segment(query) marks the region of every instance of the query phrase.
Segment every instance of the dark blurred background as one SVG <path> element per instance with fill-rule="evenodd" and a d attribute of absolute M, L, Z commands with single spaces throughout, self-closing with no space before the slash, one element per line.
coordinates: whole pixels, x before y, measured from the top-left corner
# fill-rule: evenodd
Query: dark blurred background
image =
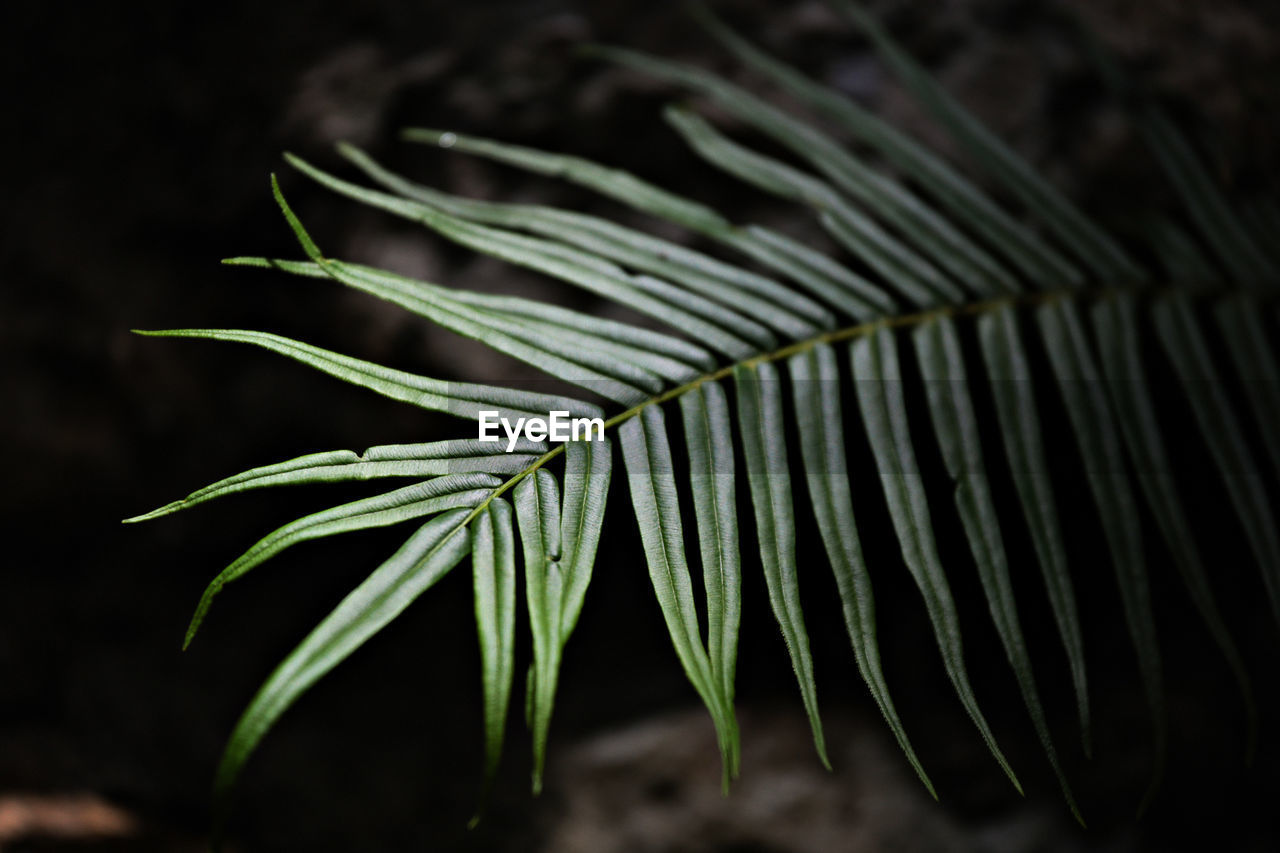
<path fill-rule="evenodd" d="M 274 526 L 362 492 L 328 487 L 240 496 L 142 527 L 117 523 L 235 471 L 312 451 L 461 436 L 469 429 L 332 381 L 275 356 L 228 345 L 140 339 L 128 329 L 195 326 L 264 329 L 431 376 L 512 383 L 533 374 L 404 313 L 327 283 L 219 266 L 225 255 L 297 255 L 268 191 L 273 170 L 325 251 L 458 286 L 534 295 L 608 312 L 578 292 L 461 251 L 405 223 L 337 199 L 283 167 L 282 149 L 340 171 L 331 143 L 350 139 L 416 179 L 465 194 L 569 204 L 639 223 L 635 216 L 551 182 L 395 140 L 404 125 L 452 128 L 611 161 L 752 220 L 774 224 L 822 244 L 811 222 L 701 167 L 659 119 L 660 106 L 679 92 L 574 57 L 574 45 L 595 38 L 699 62 L 749 82 L 674 4 L 629 0 L 453 3 L 370 0 L 359 3 L 5 4 L 5 166 L 0 172 L 0 439 L 5 461 L 0 507 L 0 850 L 199 850 L 206 844 L 211 773 L 237 715 L 278 660 L 404 537 L 402 528 L 296 547 L 224 594 L 190 652 L 178 651 L 187 618 L 207 580 Z M 937 514 L 965 620 L 969 665 L 985 709 L 1029 792 L 1012 792 L 953 698 L 882 509 L 870 498 L 861 522 L 877 584 L 882 646 L 897 703 L 942 796 L 934 805 L 905 768 L 858 679 L 811 523 L 800 527 L 809 620 L 836 773 L 818 767 L 759 575 L 749 557 L 739 681 L 746 755 L 734 796 L 721 799 L 712 730 L 678 667 L 650 590 L 618 465 L 594 586 L 567 655 L 552 737 L 548 792 L 528 795 L 528 737 L 513 719 L 501 779 L 485 821 L 468 832 L 481 777 L 480 691 L 468 572 L 456 571 L 310 693 L 279 725 L 247 767 L 230 836 L 234 849 L 661 851 L 1280 849 L 1277 641 L 1245 550 L 1212 473 L 1189 466 L 1218 589 L 1254 673 L 1263 716 L 1261 749 L 1246 768 L 1241 703 L 1146 520 L 1171 707 L 1169 775 L 1143 819 L 1134 817 L 1152 760 L 1137 678 L 1086 490 L 1068 476 L 1061 499 L 1079 573 L 1096 716 L 1097 757 L 1081 758 L 1066 675 L 1025 534 L 1006 525 L 1024 616 L 1055 733 L 1092 829 L 1075 828 L 1048 772 L 991 629 L 954 519 Z M 946 85 L 1060 186 L 1117 229 L 1172 198 L 1067 33 L 1038 2 L 886 0 L 872 4 Z M 1274 3 L 1087 0 L 1078 12 L 1212 144 L 1215 170 L 1229 184 L 1274 185 L 1280 52 Z M 820 2 L 715 4 L 753 39 L 954 154 L 860 40 Z"/>

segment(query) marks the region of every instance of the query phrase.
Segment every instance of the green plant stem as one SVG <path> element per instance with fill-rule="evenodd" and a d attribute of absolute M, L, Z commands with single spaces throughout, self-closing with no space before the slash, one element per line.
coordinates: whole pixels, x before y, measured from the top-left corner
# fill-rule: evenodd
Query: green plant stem
<path fill-rule="evenodd" d="M 1104 299 L 1124 290 L 1132 290 L 1136 286 L 1095 288 L 1089 290 L 1069 289 L 1020 293 L 997 299 L 943 307 L 865 322 L 829 331 L 718 369 L 656 395 L 606 420 L 603 429 L 608 430 L 629 420 L 650 406 L 663 404 L 679 397 L 705 383 L 730 377 L 738 365 L 752 366 L 783 359 L 805 352 L 819 345 L 850 340 L 870 334 L 881 328 L 907 328 L 916 326 L 944 316 L 978 316 L 1010 305 L 1022 307 L 1048 304 L 1066 298 Z M 462 526 L 466 526 L 486 508 L 488 504 L 563 452 L 565 444 L 559 444 L 499 486 L 463 520 Z M 1224 285 L 1217 285 L 1211 290 L 1207 288 L 1196 295 L 1229 289 Z M 1155 294 L 1160 290 L 1152 287 L 1142 287 L 1145 292 Z"/>

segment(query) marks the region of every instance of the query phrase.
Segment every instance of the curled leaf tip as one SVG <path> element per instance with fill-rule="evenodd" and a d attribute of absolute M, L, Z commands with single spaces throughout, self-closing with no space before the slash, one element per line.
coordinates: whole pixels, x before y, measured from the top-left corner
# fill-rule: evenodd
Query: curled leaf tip
<path fill-rule="evenodd" d="M 273 195 L 287 221 L 304 251 L 313 261 L 322 263 L 324 259 L 319 249 L 287 202 L 282 191 L 276 174 L 272 172 L 271 177 Z M 310 167 L 306 162 L 287 152 L 283 155 L 290 164 L 303 171 L 309 171 Z"/>

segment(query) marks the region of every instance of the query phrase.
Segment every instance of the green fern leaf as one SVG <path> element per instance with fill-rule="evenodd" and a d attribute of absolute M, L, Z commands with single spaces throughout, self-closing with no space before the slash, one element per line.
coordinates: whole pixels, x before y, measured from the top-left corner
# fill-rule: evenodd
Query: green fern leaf
<path fill-rule="evenodd" d="M 187 632 L 189 643 L 221 588 L 302 541 L 417 519 L 426 522 L 327 617 L 268 679 L 234 730 L 216 777 L 219 809 L 260 738 L 301 694 L 470 553 L 484 708 L 484 799 L 499 767 L 516 668 L 517 573 L 522 569 L 532 648 L 525 698 L 536 792 L 543 786 L 555 699 L 565 652 L 590 588 L 618 441 L 650 581 L 676 657 L 716 728 L 725 790 L 740 771 L 740 737 L 734 704 L 745 584 L 736 498 L 749 494 L 766 593 L 792 664 L 820 761 L 829 764 L 800 587 L 826 578 L 796 551 L 797 515 L 813 513 L 831 569 L 858 671 L 908 761 L 930 793 L 935 790 L 908 738 L 881 663 L 873 590 L 853 507 L 848 440 L 865 434 L 901 556 L 919 591 L 951 685 L 998 765 L 1021 792 L 970 683 L 956 603 L 935 520 L 957 512 L 991 619 L 1048 763 L 1073 814 L 1083 822 L 1054 739 L 1023 628 L 1004 536 L 1025 523 L 1066 660 L 1086 755 L 1093 749 L 1084 637 L 1063 531 L 1061 485 L 1050 469 L 1039 404 L 1045 383 L 1023 335 L 1042 345 L 1107 545 L 1151 718 L 1157 781 L 1165 754 L 1164 682 L 1136 495 L 1141 492 L 1197 610 L 1241 688 L 1253 748 L 1257 715 L 1248 673 L 1216 601 L 1165 441 L 1160 400 L 1146 387 L 1149 373 L 1168 367 L 1177 379 L 1254 553 L 1275 615 L 1280 620 L 1280 550 L 1263 473 L 1214 353 L 1221 342 L 1272 467 L 1280 472 L 1280 375 L 1263 316 L 1280 280 L 1280 209 L 1266 199 L 1239 206 L 1216 187 L 1186 138 L 1149 100 L 1137 103 L 1137 124 L 1185 205 L 1194 234 L 1169 219 L 1151 218 L 1143 235 L 1169 283 L 1159 293 L 1143 289 L 1154 276 L 1123 243 L 1103 230 L 945 92 L 859 4 L 841 0 L 835 4 L 869 37 L 889 67 L 978 167 L 1020 201 L 1028 222 L 1006 210 L 968 178 L 899 130 L 759 50 L 697 5 L 695 15 L 729 53 L 881 155 L 903 180 L 848 151 L 833 135 L 748 90 L 701 69 L 606 46 L 588 52 L 704 96 L 785 153 L 765 153 L 733 139 L 687 106 L 667 106 L 665 119 L 704 162 L 814 217 L 843 253 L 835 258 L 782 230 L 741 221 L 624 171 L 577 157 L 442 131 L 409 129 L 404 138 L 575 183 L 703 241 L 697 247 L 575 210 L 467 198 L 409 181 L 344 143 L 340 154 L 378 188 L 362 186 L 286 154 L 290 165 L 336 194 L 422 226 L 439 238 L 559 281 L 645 316 L 643 323 L 604 318 L 529 298 L 462 290 L 323 255 L 272 177 L 273 194 L 306 259 L 231 258 L 226 263 L 331 281 L 386 301 L 580 388 L 588 399 L 422 377 L 263 332 L 193 329 L 143 333 L 253 344 L 387 397 L 476 422 L 482 412 L 512 419 L 568 414 L 600 421 L 599 437 L 514 440 L 508 448 L 471 439 L 315 453 L 227 477 L 128 522 L 154 519 L 225 496 L 266 487 L 401 478 L 412 484 L 306 516 L 272 531 L 212 579 Z M 953 502 L 932 502 L 919 469 L 904 382 L 924 380 L 929 434 L 953 488 Z M 703 584 L 695 590 L 682 523 L 680 487 L 664 406 L 680 406 Z M 795 423 L 808 501 L 792 491 L 787 422 Z M 1149 312 L 1167 364 L 1144 364 L 1141 312 Z M 1135 88 L 1094 43 L 1103 76 L 1126 98 Z M 993 481 L 1007 472 L 1017 497 L 1013 513 L 999 502 Z M 980 436 L 983 384 L 991 390 L 995 435 Z M 1007 466 L 987 468 L 983 439 L 1000 441 Z M 961 341 L 972 319 L 981 358 L 971 364 Z M 846 412 L 840 387 L 852 378 L 858 405 Z M 900 330 L 910 329 L 912 359 L 899 358 Z M 740 490 L 734 441 L 740 442 L 747 484 Z"/>

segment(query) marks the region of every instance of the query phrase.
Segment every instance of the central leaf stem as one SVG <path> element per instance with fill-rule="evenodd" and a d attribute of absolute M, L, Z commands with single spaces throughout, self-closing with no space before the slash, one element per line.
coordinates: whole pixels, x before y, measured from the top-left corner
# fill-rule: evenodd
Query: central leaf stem
<path fill-rule="evenodd" d="M 721 368 L 654 396 L 606 420 L 604 426 L 608 430 L 633 418 L 649 406 L 662 404 L 677 398 L 707 382 L 716 381 L 730 376 L 739 365 L 751 367 L 763 363 L 775 361 L 808 351 L 819 344 L 841 342 L 870 334 L 880 328 L 896 328 L 916 326 L 944 316 L 977 316 L 1011 305 L 1043 305 L 1066 297 L 1086 295 L 1095 298 L 1103 298 L 1120 290 L 1113 287 L 1085 292 L 1077 289 L 1027 293 L 990 300 L 937 308 L 864 322 L 823 333 Z M 561 443 L 498 487 L 465 518 L 460 526 L 465 527 L 495 499 L 562 453 L 565 445 Z"/>

